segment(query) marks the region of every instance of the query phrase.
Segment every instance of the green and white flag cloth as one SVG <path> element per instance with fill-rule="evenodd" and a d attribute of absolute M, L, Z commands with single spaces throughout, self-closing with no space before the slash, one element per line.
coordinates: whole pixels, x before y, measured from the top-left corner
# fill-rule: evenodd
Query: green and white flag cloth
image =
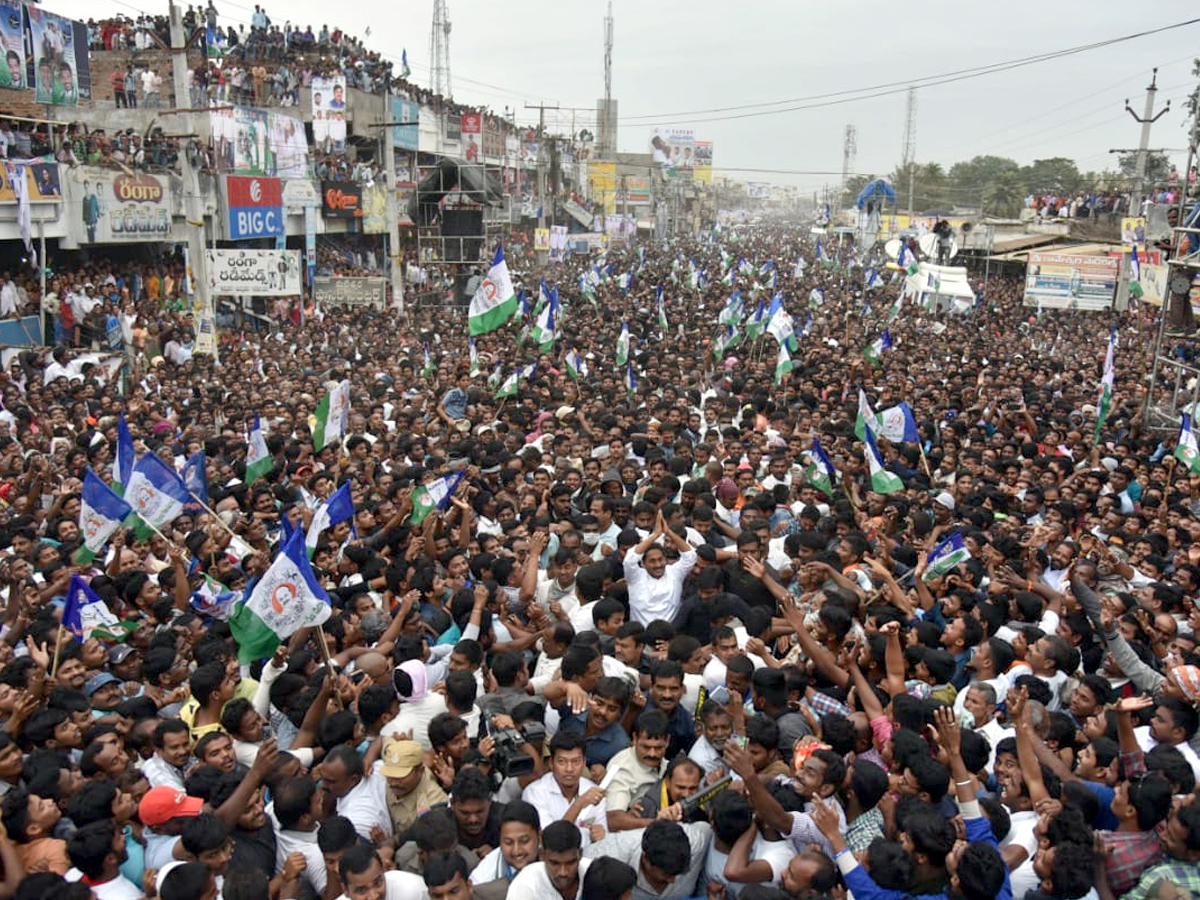
<path fill-rule="evenodd" d="M 103 482 L 89 466 L 85 473 L 80 499 L 80 510 L 79 529 L 83 543 L 72 557 L 77 564 L 89 563 L 102 553 L 109 539 L 131 512 L 131 506 Z"/>
<path fill-rule="evenodd" d="M 229 620 L 230 629 L 238 645 L 239 660 L 244 664 L 270 656 L 281 643 L 303 628 L 320 626 L 330 617 L 331 607 L 328 595 L 317 580 L 305 550 L 303 530 L 296 528 L 284 543 L 279 554 L 258 583 L 250 597 L 240 605 Z"/>
<path fill-rule="evenodd" d="M 774 296 L 767 317 L 766 331 L 791 352 L 798 351 L 798 342 L 795 336 L 795 326 L 792 318 L 783 307 L 783 294 L 778 292 Z"/>
<path fill-rule="evenodd" d="M 1105 359 L 1100 392 L 1097 407 L 1098 411 L 1094 434 L 1094 447 L 1100 443 L 1100 436 L 1107 420 L 1111 406 L 1114 378 L 1114 355 L 1116 343 L 1116 331 L 1115 326 L 1111 326 L 1109 339 Z"/>
<path fill-rule="evenodd" d="M 1135 299 L 1140 299 L 1143 295 L 1144 291 L 1140 283 L 1141 273 L 1140 259 L 1136 243 L 1131 248 L 1130 273 L 1128 290 L 1129 296 Z"/>
<path fill-rule="evenodd" d="M 430 350 L 428 342 L 424 342 L 422 350 L 423 354 L 423 361 L 420 373 L 421 377 L 428 378 L 434 374 L 435 366 Z"/>
<path fill-rule="evenodd" d="M 128 484 L 136 457 L 132 439 L 124 413 L 121 413 L 118 418 L 116 447 L 112 467 L 112 488 L 118 495 L 122 495 L 124 486 Z"/>
<path fill-rule="evenodd" d="M 864 390 L 860 386 L 858 394 L 858 404 L 854 432 L 860 440 L 865 440 L 866 428 L 869 422 L 871 428 L 878 430 L 878 416 L 871 408 Z"/>
<path fill-rule="evenodd" d="M 870 477 L 871 489 L 877 493 L 886 494 L 904 490 L 904 484 L 900 477 L 894 473 L 884 468 L 881 455 L 878 450 L 872 428 L 868 425 L 864 430 L 864 452 L 867 460 Z"/>
<path fill-rule="evenodd" d="M 582 377 L 587 377 L 589 370 L 586 362 L 577 349 L 573 349 L 565 355 L 565 360 L 568 376 L 573 380 L 577 381 Z"/>
<path fill-rule="evenodd" d="M 656 297 L 657 317 L 659 328 L 665 332 L 668 327 L 668 322 L 665 310 L 664 294 L 660 284 L 656 289 Z"/>
<path fill-rule="evenodd" d="M 129 483 L 126 487 L 124 498 L 138 517 L 135 526 L 138 536 L 143 539 L 149 538 L 155 531 L 173 520 L 183 512 L 184 505 L 191 501 L 191 495 L 179 475 L 156 454 L 146 453 L 134 464 Z"/>
<path fill-rule="evenodd" d="M 906 241 L 901 241 L 901 245 L 897 260 L 897 264 L 900 269 L 910 276 L 917 274 L 919 269 L 917 261 L 914 255 L 908 246 Z"/>
<path fill-rule="evenodd" d="M 311 559 L 319 543 L 321 534 L 328 529 L 353 517 L 355 512 L 350 489 L 350 482 L 347 481 L 317 507 L 306 533 L 305 543 L 307 555 Z"/>
<path fill-rule="evenodd" d="M 459 471 L 438 478 L 424 485 L 417 486 L 412 493 L 413 511 L 410 517 L 410 524 L 417 525 L 436 509 L 444 510 L 448 506 L 451 496 L 466 473 Z"/>
<path fill-rule="evenodd" d="M 519 392 L 521 380 L 526 380 L 531 377 L 536 368 L 536 364 L 529 365 L 520 367 L 509 376 L 500 386 L 496 393 L 496 399 L 506 399 L 514 396 Z"/>
<path fill-rule="evenodd" d="M 743 303 L 740 291 L 735 291 L 730 297 L 718 316 L 718 322 L 721 324 L 735 327 L 740 323 L 743 312 Z"/>
<path fill-rule="evenodd" d="M 1178 460 L 1186 465 L 1192 473 L 1200 474 L 1200 448 L 1191 426 L 1191 416 L 1184 412 L 1181 416 L 1181 426 L 1174 455 Z"/>
<path fill-rule="evenodd" d="M 499 387 L 502 381 L 502 368 L 500 363 L 498 361 L 492 374 L 487 378 L 487 384 L 490 389 L 495 390 Z"/>
<path fill-rule="evenodd" d="M 757 340 L 763 333 L 767 320 L 767 308 L 765 299 L 760 299 L 754 312 L 748 319 L 746 323 L 746 337 L 750 340 Z"/>
<path fill-rule="evenodd" d="M 471 335 L 485 334 L 501 327 L 509 321 L 517 309 L 518 302 L 501 245 L 497 250 L 491 267 L 476 291 L 471 301 L 469 311 L 469 331 Z"/>
<path fill-rule="evenodd" d="M 350 380 L 343 380 L 321 399 L 316 411 L 316 426 L 313 433 L 314 449 L 319 452 L 330 444 L 340 443 L 346 432 L 350 403 Z"/>
<path fill-rule="evenodd" d="M 774 381 L 775 386 L 781 385 L 787 374 L 793 370 L 794 363 L 785 344 L 780 344 L 776 367 L 775 366 Z"/>
<path fill-rule="evenodd" d="M 713 354 L 718 360 L 722 359 L 726 353 L 740 342 L 741 336 L 737 329 L 733 325 L 728 325 L 719 332 L 717 337 L 713 344 Z"/>
<path fill-rule="evenodd" d="M 892 343 L 889 332 L 886 328 L 880 337 L 862 352 L 864 356 L 872 365 L 880 365 L 884 353 L 892 348 Z"/>
<path fill-rule="evenodd" d="M 945 575 L 954 570 L 957 566 L 971 558 L 971 554 L 966 546 L 961 531 L 956 530 L 939 543 L 928 555 L 926 568 L 922 576 L 922 581 L 928 582 Z"/>
<path fill-rule="evenodd" d="M 558 330 L 560 314 L 560 306 L 558 298 L 558 290 L 556 286 L 550 293 L 547 303 L 538 315 L 532 331 L 533 340 L 539 345 L 542 352 L 550 352 L 556 339 Z"/>
<path fill-rule="evenodd" d="M 616 345 L 615 360 L 617 367 L 626 365 L 629 359 L 630 345 L 630 335 L 627 323 L 623 321 Z"/>
<path fill-rule="evenodd" d="M 480 371 L 477 347 L 474 337 L 468 337 L 468 343 L 470 366 L 470 375 L 474 378 Z"/>
<path fill-rule="evenodd" d="M 805 470 L 805 477 L 808 482 L 828 496 L 832 498 L 836 479 L 836 469 L 814 435 L 810 456 L 811 462 Z"/>
<path fill-rule="evenodd" d="M 259 418 L 256 414 L 248 439 L 248 447 L 246 461 L 246 484 L 250 485 L 270 472 L 273 462 L 268 450 Z"/>

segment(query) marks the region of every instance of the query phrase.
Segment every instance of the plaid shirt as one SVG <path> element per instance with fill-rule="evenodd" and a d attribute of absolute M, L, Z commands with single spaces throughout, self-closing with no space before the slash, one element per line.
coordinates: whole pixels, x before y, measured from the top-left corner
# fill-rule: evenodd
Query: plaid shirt
<path fill-rule="evenodd" d="M 1136 887 L 1121 900 L 1149 900 L 1153 897 L 1158 897 L 1162 885 L 1169 884 L 1194 896 L 1200 896 L 1200 865 L 1185 862 L 1175 859 L 1168 860 L 1148 870 L 1143 874 Z"/>
<path fill-rule="evenodd" d="M 1099 833 L 1105 849 L 1105 865 L 1108 881 L 1115 895 L 1124 894 L 1135 886 L 1144 871 L 1160 860 L 1162 853 L 1161 846 L 1157 833 L 1152 830 L 1145 832 L 1126 832 L 1104 831 Z"/>
<path fill-rule="evenodd" d="M 849 824 L 845 836 L 847 846 L 851 852 L 856 854 L 868 848 L 875 839 L 884 837 L 883 825 L 884 821 L 882 812 L 876 807 L 859 816 Z"/>
<path fill-rule="evenodd" d="M 813 711 L 818 719 L 826 715 L 835 714 L 848 718 L 854 713 L 851 709 L 834 698 L 820 691 L 814 690 L 811 695 L 802 702 L 808 705 Z"/>

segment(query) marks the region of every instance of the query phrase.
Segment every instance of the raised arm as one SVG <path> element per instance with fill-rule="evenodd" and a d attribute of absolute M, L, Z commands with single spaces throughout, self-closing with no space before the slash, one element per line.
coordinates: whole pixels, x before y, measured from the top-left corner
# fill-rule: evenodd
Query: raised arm
<path fill-rule="evenodd" d="M 808 656 L 827 678 L 840 687 L 846 687 L 851 679 L 849 673 L 839 668 L 836 658 L 833 653 L 823 646 L 813 637 L 804 621 L 804 614 L 792 604 L 780 604 L 782 613 L 794 631 L 804 653 Z"/>

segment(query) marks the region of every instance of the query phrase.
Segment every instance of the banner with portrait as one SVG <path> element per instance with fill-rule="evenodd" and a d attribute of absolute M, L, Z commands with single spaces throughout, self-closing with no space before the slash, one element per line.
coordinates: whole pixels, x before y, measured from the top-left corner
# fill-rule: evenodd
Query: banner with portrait
<path fill-rule="evenodd" d="M 300 250 L 206 249 L 209 289 L 211 296 L 287 296 L 301 294 Z"/>
<path fill-rule="evenodd" d="M 19 3 L 0 3 L 0 50 L 4 55 L 3 65 L 0 65 L 0 87 L 15 90 L 26 89 L 25 52 L 23 6 Z"/>
<path fill-rule="evenodd" d="M 362 185 L 362 231 L 367 234 L 382 234 L 388 232 L 387 213 L 387 189 L 382 183 L 376 182 L 369 185 Z"/>
<path fill-rule="evenodd" d="M 344 152 L 347 132 L 346 119 L 346 82 L 343 74 L 329 77 L 312 77 L 311 89 L 313 138 L 315 148 L 320 152 Z"/>
<path fill-rule="evenodd" d="M 693 177 L 695 182 L 706 185 L 712 185 L 712 172 L 713 150 L 712 142 L 696 140 L 694 145 L 695 151 L 695 165 Z"/>
<path fill-rule="evenodd" d="M 71 170 L 66 184 L 68 204 L 68 225 L 80 244 L 165 242 L 174 240 L 173 219 L 179 200 L 173 192 L 171 177 L 146 173 L 127 173 L 95 167 L 80 166 Z"/>
<path fill-rule="evenodd" d="M 5 163 L 0 169 L 0 203 L 17 203 L 17 197 L 12 185 L 12 179 L 24 174 L 26 189 L 25 193 L 31 203 L 59 201 L 63 199 L 58 163 L 29 161 L 25 164 Z"/>
<path fill-rule="evenodd" d="M 482 116 L 478 114 L 464 114 L 461 118 L 461 137 L 463 144 L 463 156 L 467 163 L 483 163 L 482 140 Z"/>
<path fill-rule="evenodd" d="M 210 127 L 215 156 L 221 168 L 234 174 L 278 176 L 300 178 L 307 177 L 309 161 L 307 137 L 302 123 L 291 116 L 242 106 L 226 106 L 210 110 Z"/>
<path fill-rule="evenodd" d="M 76 37 L 74 26 L 70 20 L 47 12 L 39 6 L 29 5 L 26 9 L 33 54 L 34 70 L 35 101 L 42 104 L 72 106 L 77 105 L 80 98 L 77 76 Z"/>

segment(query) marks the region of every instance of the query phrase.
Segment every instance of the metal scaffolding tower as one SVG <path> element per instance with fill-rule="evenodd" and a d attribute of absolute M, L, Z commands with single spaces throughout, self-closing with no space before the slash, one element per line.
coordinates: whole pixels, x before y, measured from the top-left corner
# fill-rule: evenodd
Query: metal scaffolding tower
<path fill-rule="evenodd" d="M 909 182 L 908 189 L 908 209 L 911 216 L 913 212 L 915 169 L 915 153 L 917 129 L 916 119 L 917 113 L 917 99 L 916 88 L 910 88 L 907 96 L 905 126 L 903 136 L 901 172 L 907 170 Z"/>
<path fill-rule="evenodd" d="M 855 168 L 857 147 L 856 128 L 855 124 L 848 124 L 845 128 L 842 169 L 838 203 L 839 207 L 845 203 L 844 197 L 849 179 Z"/>
<path fill-rule="evenodd" d="M 612 69 L 613 25 L 612 4 L 609 0 L 606 16 L 604 20 L 604 98 L 598 105 L 598 155 L 600 159 L 610 160 L 615 158 L 617 142 L 617 117 L 615 104 L 612 98 Z"/>
<path fill-rule="evenodd" d="M 450 42 L 451 24 L 446 0 L 434 0 L 434 5 L 431 29 L 429 56 L 432 68 L 431 85 L 434 94 L 448 98 L 452 97 L 451 67 L 450 60 Z"/>

